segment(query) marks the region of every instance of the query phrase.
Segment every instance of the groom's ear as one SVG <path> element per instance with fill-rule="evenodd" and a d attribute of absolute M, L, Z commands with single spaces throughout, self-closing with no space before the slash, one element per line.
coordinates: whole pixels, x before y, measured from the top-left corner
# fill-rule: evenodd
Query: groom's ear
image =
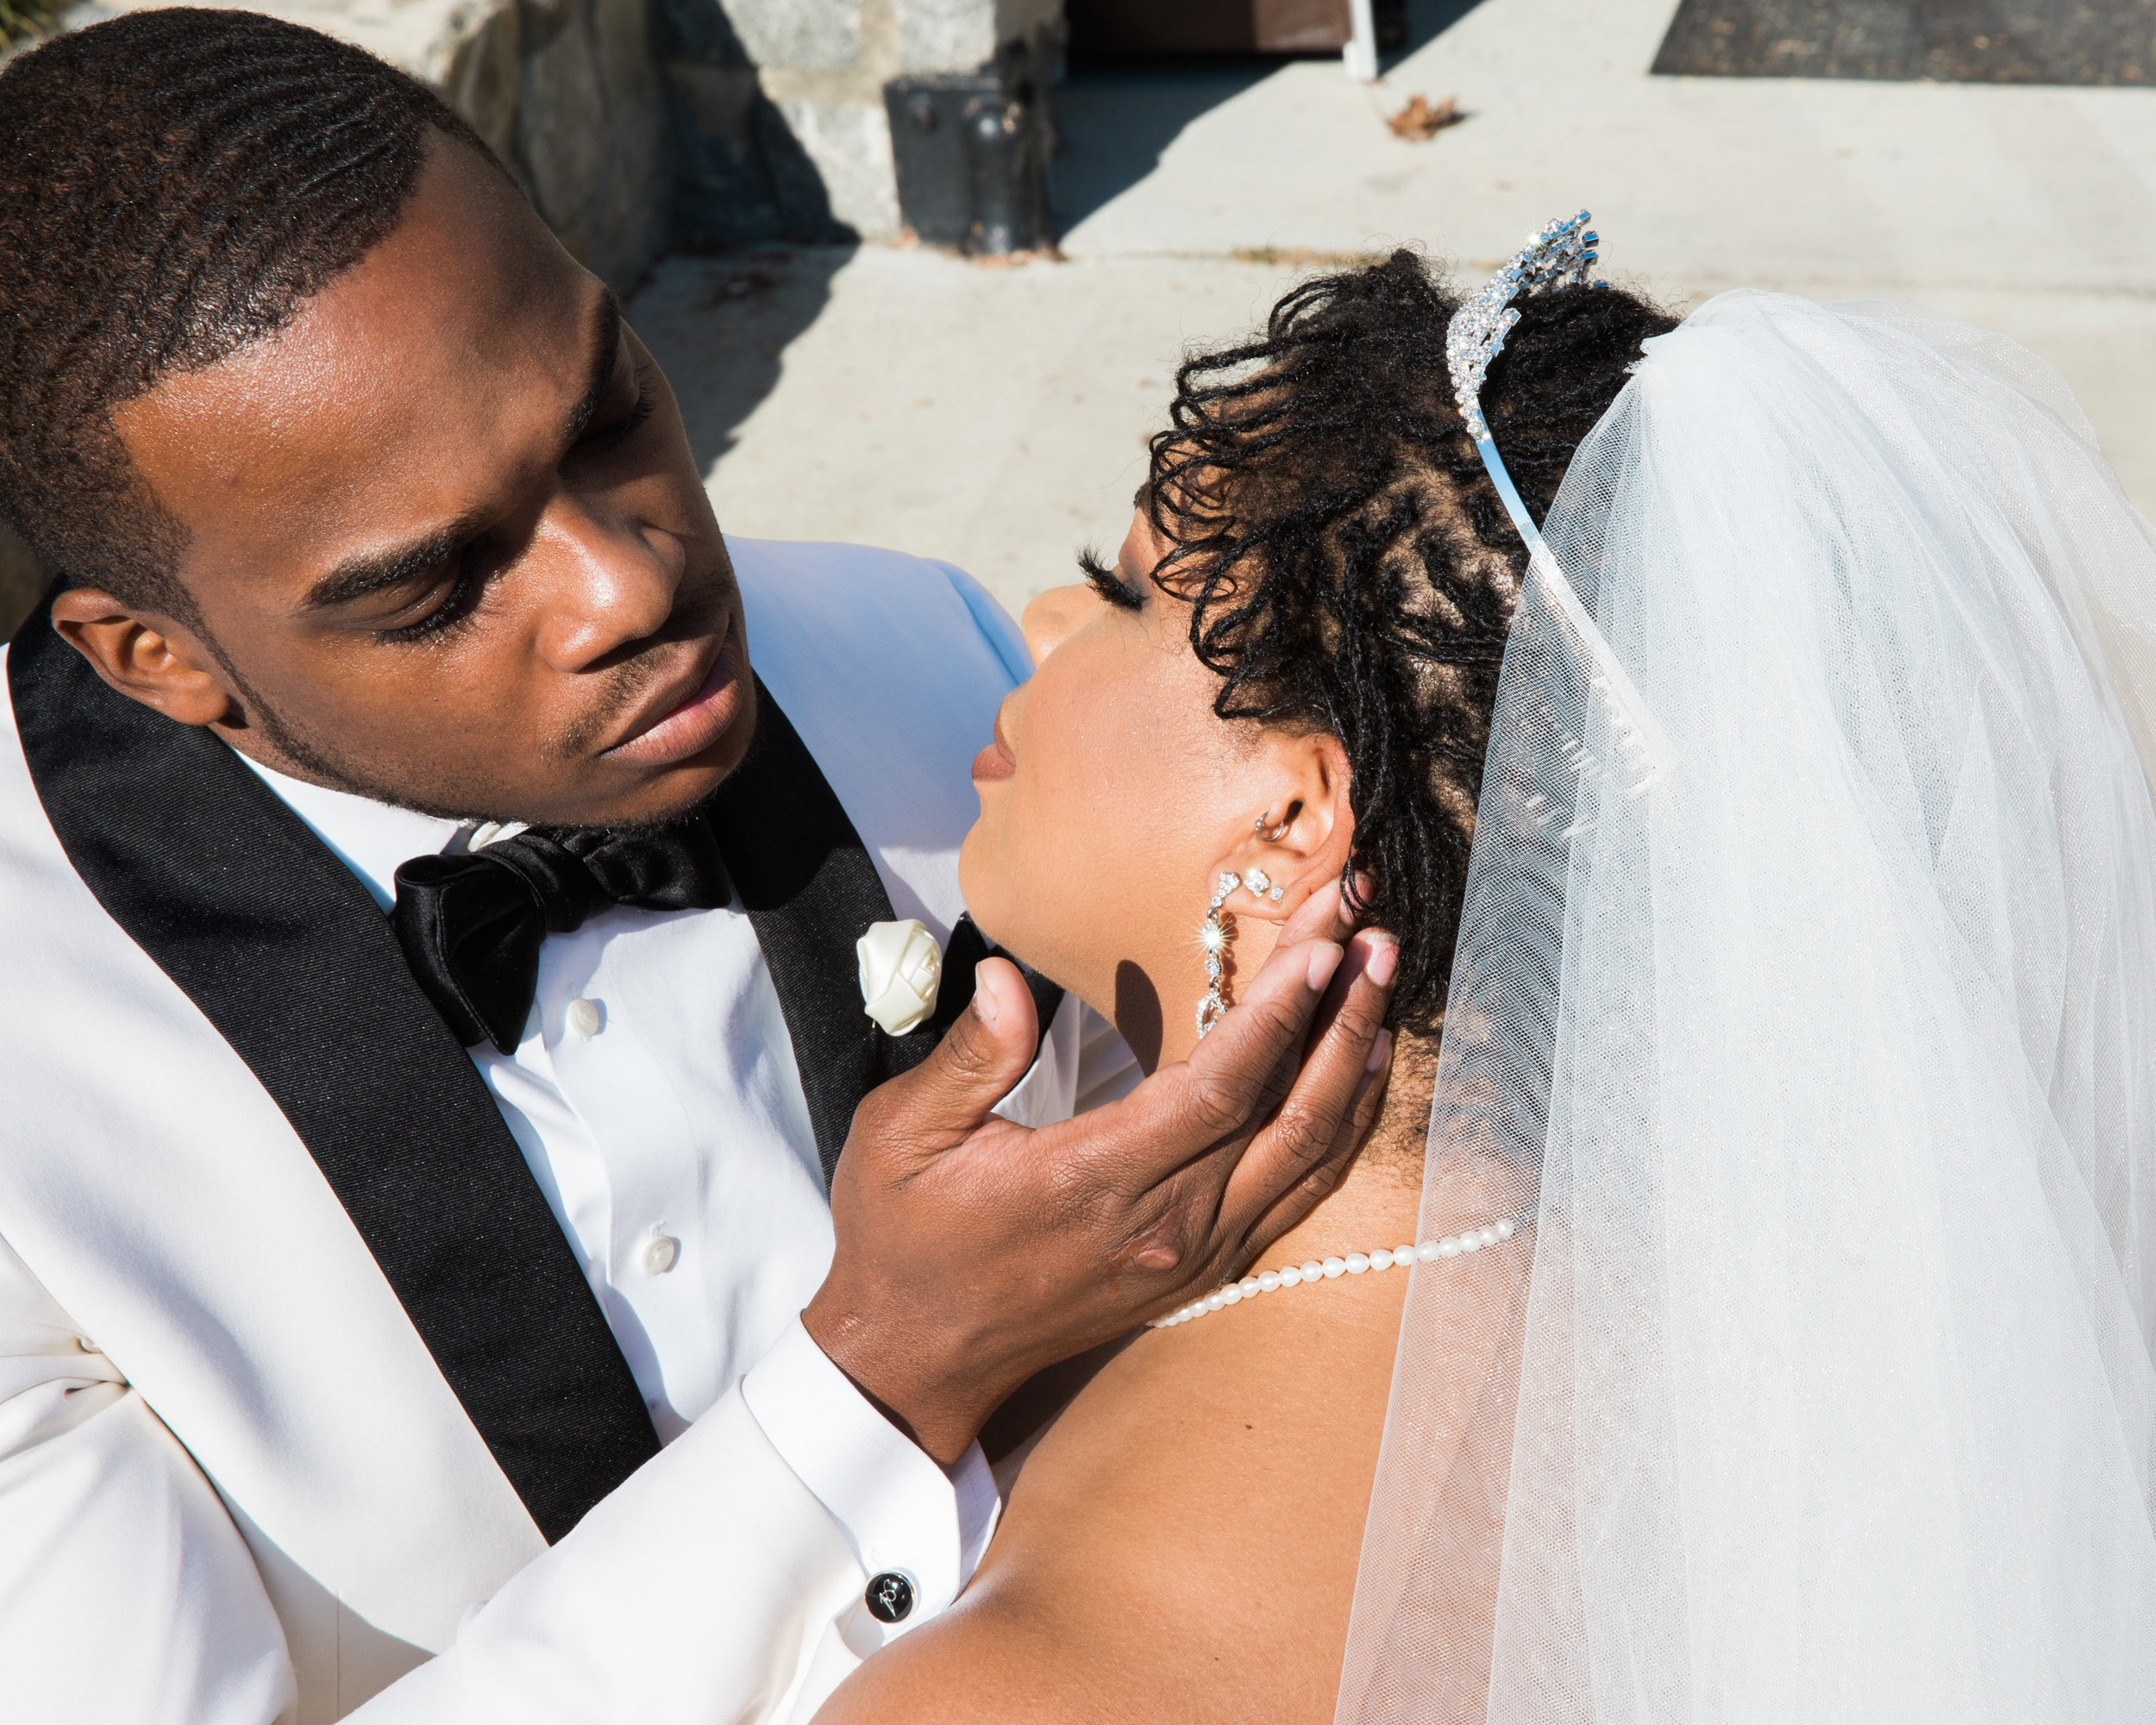
<path fill-rule="evenodd" d="M 51 611 L 51 625 L 83 656 L 111 687 L 184 724 L 204 727 L 232 717 L 235 704 L 210 668 L 211 657 L 191 635 L 165 618 L 139 616 L 135 608 L 97 588 L 70 588 L 57 596 Z"/>
<path fill-rule="evenodd" d="M 1247 824 L 1219 857 L 1216 874 L 1233 873 L 1244 883 L 1231 894 L 1225 906 L 1238 916 L 1284 923 L 1313 894 L 1341 881 L 1352 855 L 1354 818 L 1350 801 L 1351 770 L 1339 740 L 1326 733 L 1304 735 L 1269 735 L 1258 750 L 1259 769 L 1246 775 L 1262 806 L 1252 805 Z"/>

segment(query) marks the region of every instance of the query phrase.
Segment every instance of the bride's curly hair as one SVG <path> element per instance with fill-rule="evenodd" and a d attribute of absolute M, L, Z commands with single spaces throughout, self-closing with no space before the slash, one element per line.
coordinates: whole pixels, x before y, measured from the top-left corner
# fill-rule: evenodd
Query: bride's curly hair
<path fill-rule="evenodd" d="M 1460 300 L 1422 257 L 1403 248 L 1376 265 L 1307 279 L 1278 301 L 1259 337 L 1187 359 L 1178 370 L 1170 427 L 1152 437 L 1144 509 L 1167 550 L 1152 579 L 1192 605 L 1192 648 L 1223 681 L 1213 706 L 1220 718 L 1332 734 L 1347 752 L 1356 827 L 1350 875 L 1368 875 L 1367 915 L 1401 937 L 1392 1023 L 1427 1032 L 1442 1019 L 1502 651 L 1527 556 L 1456 409 L 1445 354 L 1445 330 Z M 1630 292 L 1591 285 L 1516 300 L 1520 317 L 1485 380 L 1482 405 L 1509 472 L 1538 523 L 1550 508 L 1575 450 L 1617 395 L 1643 342 L 1678 321 Z"/>

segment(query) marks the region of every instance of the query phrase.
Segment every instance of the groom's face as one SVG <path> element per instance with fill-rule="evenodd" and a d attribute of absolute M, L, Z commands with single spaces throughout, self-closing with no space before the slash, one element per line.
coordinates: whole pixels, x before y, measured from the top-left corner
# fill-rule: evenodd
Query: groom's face
<path fill-rule="evenodd" d="M 514 191 L 473 154 L 437 135 L 407 210 L 391 235 L 304 305 L 285 329 L 203 370 L 171 376 L 114 416 L 136 469 L 186 535 L 179 577 L 199 608 L 200 624 L 141 617 L 129 637 L 84 624 L 83 594 L 67 595 L 55 616 L 111 681 L 185 723 L 208 724 L 268 766 L 438 813 L 596 825 L 661 819 L 703 797 L 741 759 L 755 720 L 738 591 L 669 388 L 602 285 L 568 257 Z"/>

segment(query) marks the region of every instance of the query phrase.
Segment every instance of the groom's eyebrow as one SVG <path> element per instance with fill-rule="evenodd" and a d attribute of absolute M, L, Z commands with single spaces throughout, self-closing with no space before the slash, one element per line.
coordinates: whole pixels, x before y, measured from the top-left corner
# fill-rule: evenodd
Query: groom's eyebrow
<path fill-rule="evenodd" d="M 415 580 L 447 561 L 486 527 L 485 511 L 476 511 L 396 547 L 347 559 L 311 586 L 303 604 L 310 611 L 341 606 Z M 561 425 L 561 448 L 565 452 L 578 442 L 611 387 L 624 337 L 624 321 L 617 294 L 606 288 L 594 307 L 584 389 Z"/>
<path fill-rule="evenodd" d="M 347 559 L 310 587 L 303 603 L 308 611 L 339 607 L 415 580 L 442 564 L 480 530 L 485 522 L 476 515 L 450 524 L 399 546 Z"/>
<path fill-rule="evenodd" d="M 571 448 L 580 440 L 611 386 L 623 341 L 623 318 L 618 298 L 611 289 L 605 289 L 594 310 L 589 358 L 586 362 L 585 390 L 566 421 L 562 435 L 562 448 Z"/>

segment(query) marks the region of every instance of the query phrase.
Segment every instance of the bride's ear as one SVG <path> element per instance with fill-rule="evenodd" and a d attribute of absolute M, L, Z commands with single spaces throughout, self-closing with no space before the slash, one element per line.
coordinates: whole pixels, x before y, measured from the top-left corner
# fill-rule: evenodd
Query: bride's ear
<path fill-rule="evenodd" d="M 1244 781 L 1256 793 L 1245 825 L 1217 860 L 1215 875 L 1233 873 L 1241 882 L 1223 906 L 1236 915 L 1284 923 L 1313 892 L 1338 882 L 1351 856 L 1354 821 L 1349 799 L 1351 768 L 1338 739 L 1321 734 L 1269 737 L 1262 753 L 1263 767 Z"/>

